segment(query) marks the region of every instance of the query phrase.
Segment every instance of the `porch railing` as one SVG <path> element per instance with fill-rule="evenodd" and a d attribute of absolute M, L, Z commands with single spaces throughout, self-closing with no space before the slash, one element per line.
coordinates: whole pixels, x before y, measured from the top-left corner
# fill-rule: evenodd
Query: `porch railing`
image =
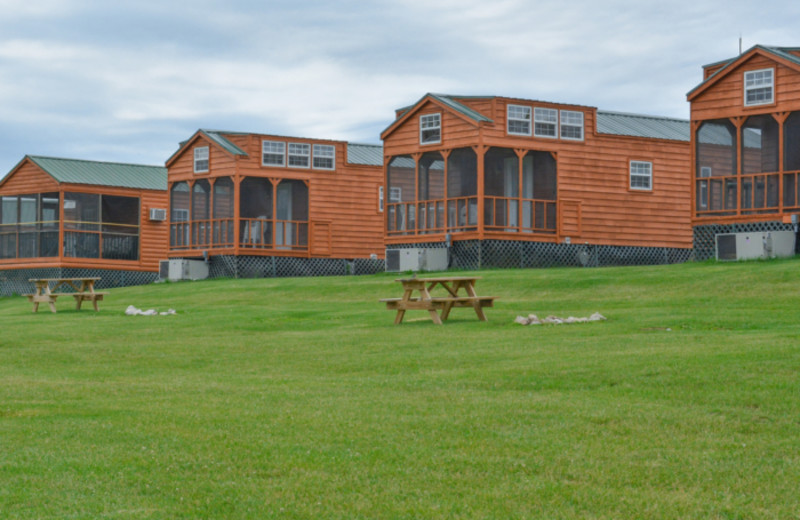
<path fill-rule="evenodd" d="M 729 216 L 767 214 L 778 214 L 788 211 L 800 210 L 800 172 L 779 173 L 767 173 L 695 178 L 695 196 L 696 200 L 695 213 L 696 217 L 715 216 Z"/>
<path fill-rule="evenodd" d="M 497 231 L 531 233 L 542 233 L 555 234 L 557 229 L 557 201 L 538 199 L 522 199 L 511 197 L 486 196 L 484 210 L 484 223 L 486 231 Z"/>

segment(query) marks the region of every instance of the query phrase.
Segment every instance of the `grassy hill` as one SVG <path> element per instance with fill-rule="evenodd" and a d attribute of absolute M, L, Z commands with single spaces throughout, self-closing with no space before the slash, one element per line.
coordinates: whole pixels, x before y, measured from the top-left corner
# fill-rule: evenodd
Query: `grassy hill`
<path fill-rule="evenodd" d="M 795 518 L 800 510 L 800 393 L 800 260 L 726 264 L 703 263 L 653 267 L 482 271 L 477 291 L 499 297 L 483 323 L 468 309 L 455 309 L 444 326 L 434 326 L 423 312 L 408 312 L 400 327 L 377 299 L 400 295 L 393 275 L 336 278 L 217 280 L 113 289 L 99 312 L 72 310 L 72 301 L 59 302 L 59 313 L 33 312 L 24 297 L 0 298 L 0 518 L 225 518 L 664 518 Z M 524 326 L 513 323 L 516 315 L 588 316 L 597 311 L 609 320 L 585 324 Z M 125 316 L 126 306 L 178 310 L 175 316 Z"/>

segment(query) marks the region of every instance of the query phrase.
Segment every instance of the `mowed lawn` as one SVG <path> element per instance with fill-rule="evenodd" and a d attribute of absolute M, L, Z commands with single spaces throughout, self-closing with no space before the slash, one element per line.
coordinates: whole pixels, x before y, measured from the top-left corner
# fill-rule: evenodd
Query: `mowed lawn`
<path fill-rule="evenodd" d="M 478 518 L 751 519 L 800 517 L 800 260 L 591 269 L 502 270 L 480 271 L 479 293 L 499 297 L 486 322 L 479 322 L 471 309 L 456 309 L 444 326 L 434 326 L 423 312 L 409 312 L 401 326 L 377 299 L 401 295 L 394 275 L 328 278 L 217 280 L 112 289 L 98 312 L 74 310 L 71 299 L 59 302 L 57 315 L 43 308 L 36 315 L 23 297 L 0 298 L 0 519 L 47 519 Z M 587 316 L 600 311 L 609 320 L 585 324 L 524 326 L 513 323 L 517 315 Z M 178 310 L 175 316 L 125 316 L 126 306 Z"/>

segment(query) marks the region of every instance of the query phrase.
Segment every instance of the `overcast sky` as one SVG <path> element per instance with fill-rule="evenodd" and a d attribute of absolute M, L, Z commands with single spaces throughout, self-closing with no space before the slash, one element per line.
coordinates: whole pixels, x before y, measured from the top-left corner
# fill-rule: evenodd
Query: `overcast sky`
<path fill-rule="evenodd" d="M 741 34 L 744 50 L 754 45 L 800 46 L 800 2 L 739 0 L 571 0 L 341 0 L 337 1 L 211 0 L 0 0 L 0 177 L 28 154 L 161 165 L 197 128 L 205 128 L 378 143 L 380 132 L 392 122 L 394 109 L 414 103 L 427 92 L 476 95 L 499 95 L 594 106 L 601 109 L 689 118 L 685 94 L 701 81 L 701 65 L 736 56 Z"/>

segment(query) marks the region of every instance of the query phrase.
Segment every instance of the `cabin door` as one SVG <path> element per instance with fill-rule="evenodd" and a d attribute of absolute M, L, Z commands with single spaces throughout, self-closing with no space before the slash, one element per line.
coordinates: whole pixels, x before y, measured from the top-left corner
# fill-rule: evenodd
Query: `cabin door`
<path fill-rule="evenodd" d="M 512 158 L 508 158 L 504 161 L 503 176 L 503 191 L 508 207 L 508 220 L 507 225 L 510 227 L 505 231 L 514 232 L 518 226 L 518 202 L 515 200 L 518 196 L 518 162 L 515 156 Z"/>
<path fill-rule="evenodd" d="M 277 187 L 276 220 L 276 248 L 281 249 L 290 249 L 293 241 L 292 204 L 292 183 L 282 182 Z"/>

